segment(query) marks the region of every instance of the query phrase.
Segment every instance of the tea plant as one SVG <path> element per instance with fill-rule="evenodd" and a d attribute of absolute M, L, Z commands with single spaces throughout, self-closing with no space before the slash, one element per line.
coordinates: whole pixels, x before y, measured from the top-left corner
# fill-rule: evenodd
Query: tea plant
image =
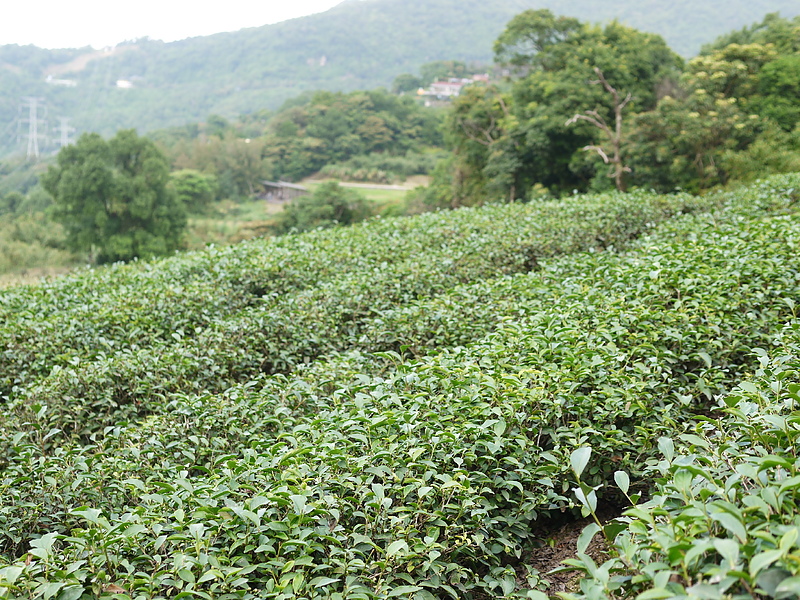
<path fill-rule="evenodd" d="M 22 415 L 46 406 L 51 428 L 85 437 L 117 422 L 134 419 L 160 409 L 167 394 L 221 390 L 262 373 L 282 373 L 334 351 L 397 349 L 393 339 L 374 343 L 370 322 L 398 306 L 447 292 L 457 285 L 538 268 L 539 259 L 603 246 L 623 245 L 659 221 L 679 212 L 715 204 L 686 196 L 666 197 L 641 194 L 627 197 L 613 195 L 530 206 L 501 206 L 402 220 L 374 220 L 360 227 L 244 244 L 233 249 L 215 250 L 155 263 L 115 267 L 56 282 L 40 288 L 25 288 L 0 295 L 4 323 L 0 328 L 4 351 L 0 355 L 0 391 Z"/>
<path fill-rule="evenodd" d="M 786 598 L 795 598 L 800 592 L 800 563 L 797 558 L 800 523 L 800 464 L 796 458 L 800 434 L 797 411 L 800 394 L 800 324 L 794 322 L 786 331 L 780 346 L 771 352 L 757 348 L 758 367 L 753 378 L 744 381 L 721 400 L 717 416 L 701 420 L 692 430 L 662 444 L 663 457 L 651 460 L 645 473 L 656 477 L 652 499 L 628 510 L 618 521 L 623 529 L 612 543 L 617 555 L 599 567 L 585 555 L 568 562 L 588 575 L 580 584 L 582 594 L 562 594 L 564 598 Z"/>
<path fill-rule="evenodd" d="M 783 323 L 793 318 L 800 291 L 797 263 L 800 227 L 791 213 L 798 198 L 791 177 L 732 193 L 724 210 L 687 216 L 665 223 L 626 252 L 583 253 L 540 262 L 536 271 L 448 287 L 400 306 L 387 295 L 371 296 L 387 310 L 359 321 L 357 341 L 284 373 L 257 373 L 218 391 L 173 389 L 169 378 L 192 380 L 192 368 L 158 371 L 150 380 L 122 372 L 150 403 L 146 419 L 124 422 L 118 408 L 84 413 L 115 421 L 105 427 L 89 427 L 82 437 L 62 438 L 54 424 L 71 423 L 82 396 L 76 393 L 59 405 L 10 400 L 16 410 L 4 421 L 0 481 L 0 596 L 63 598 L 428 598 L 542 597 L 540 577 L 521 562 L 534 543 L 533 524 L 574 507 L 574 488 L 589 502 L 613 499 L 623 470 L 640 489 L 651 475 L 648 464 L 666 472 L 679 462 L 680 444 L 675 443 L 671 463 L 658 458 L 670 438 L 697 444 L 717 424 L 709 415 L 721 390 L 737 385 L 758 362 L 750 347 L 776 348 Z M 609 565 L 595 568 L 582 587 L 597 595 L 622 591 Z M 320 344 L 339 327 L 334 297 L 326 310 L 302 312 L 318 329 Z M 207 352 L 206 368 L 225 374 L 227 355 Z M 733 522 L 724 516 L 709 520 L 720 540 Z M 178 335 L 173 341 L 189 350 L 198 337 Z M 77 382 L 88 373 L 79 362 L 70 367 Z M 245 359 L 252 340 L 243 336 L 239 359 Z M 404 350 L 404 340 L 414 340 L 414 353 Z"/>
<path fill-rule="evenodd" d="M 544 598 L 542 580 L 523 560 L 535 545 L 534 524 L 580 507 L 574 489 L 589 504 L 623 499 L 616 484 L 644 492 L 651 477 L 667 480 L 690 452 L 714 480 L 699 487 L 694 499 L 716 494 L 704 523 L 714 539 L 740 538 L 727 507 L 751 489 L 752 470 L 729 481 L 710 467 L 728 468 L 733 450 L 769 456 L 777 446 L 740 445 L 740 430 L 711 415 L 725 389 L 747 390 L 748 371 L 775 369 L 753 346 L 788 355 L 792 338 L 779 335 L 800 301 L 795 179 L 782 177 L 708 202 L 725 208 L 666 221 L 624 252 L 581 253 L 541 260 L 529 272 L 459 281 L 461 270 L 443 286 L 426 266 L 404 261 L 406 284 L 375 290 L 356 273 L 326 275 L 287 296 L 287 313 L 264 312 L 264 328 L 280 318 L 290 352 L 312 333 L 319 349 L 283 372 L 236 366 L 262 343 L 243 316 L 259 303 L 233 311 L 222 327 L 164 336 L 153 326 L 148 343 L 138 348 L 111 337 L 105 355 L 74 352 L 57 370 L 19 375 L 0 431 L 0 597 L 15 598 L 435 598 Z M 673 594 L 701 583 L 723 584 L 739 566 L 735 559 L 719 581 L 717 546 L 701 551 L 704 576 L 672 569 L 667 562 L 689 551 L 685 545 L 664 560 L 657 546 L 691 520 L 681 516 L 651 543 L 645 530 L 633 529 L 629 552 L 600 567 L 579 558 L 589 575 L 581 585 L 585 594 Z M 793 420 L 760 422 L 748 408 L 752 431 L 789 439 Z M 771 541 L 757 536 L 759 553 L 780 550 L 786 523 L 776 518 Z M 120 277 L 163 277 L 156 265 L 119 269 Z M 658 492 L 666 499 L 656 511 L 666 512 L 684 488 Z M 201 314 L 202 301 L 197 301 L 171 314 Z M 763 557 L 762 570 L 786 566 Z M 430 282 L 415 289 L 414 269 Z M 793 542 L 785 541 L 786 560 L 793 560 Z M 333 335 L 351 327 L 349 342 Z M 233 281 L 220 265 L 216 278 Z M 34 289 L 9 296 L 17 303 Z M 321 305 L 298 300 L 306 292 Z M 69 311 L 73 301 L 54 295 Z M 490 267 L 479 261 L 472 275 Z M 170 269 L 183 262 L 158 263 Z"/>

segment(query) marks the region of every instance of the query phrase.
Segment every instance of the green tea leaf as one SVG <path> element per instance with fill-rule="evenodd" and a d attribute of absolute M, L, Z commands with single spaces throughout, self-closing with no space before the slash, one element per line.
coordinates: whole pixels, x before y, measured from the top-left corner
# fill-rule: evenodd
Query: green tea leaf
<path fill-rule="evenodd" d="M 408 543 L 404 540 L 396 540 L 389 545 L 386 550 L 387 557 L 393 557 L 402 551 L 408 549 Z"/>
<path fill-rule="evenodd" d="M 616 471 L 614 474 L 614 479 L 617 485 L 623 493 L 627 495 L 629 490 L 630 481 L 629 477 L 627 473 L 623 471 Z"/>
<path fill-rule="evenodd" d="M 572 469 L 579 480 L 590 458 L 592 451 L 590 446 L 584 446 L 574 450 L 571 454 L 570 458 Z"/>
<path fill-rule="evenodd" d="M 582 531 L 577 540 L 577 553 L 584 554 L 594 536 L 601 530 L 599 525 L 596 523 L 589 523 Z"/>

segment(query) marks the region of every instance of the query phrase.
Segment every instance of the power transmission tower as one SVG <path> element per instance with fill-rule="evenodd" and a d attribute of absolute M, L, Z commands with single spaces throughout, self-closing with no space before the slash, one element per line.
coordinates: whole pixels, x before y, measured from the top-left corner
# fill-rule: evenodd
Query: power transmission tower
<path fill-rule="evenodd" d="M 20 123 L 28 122 L 27 147 L 27 158 L 30 159 L 38 160 L 40 155 L 39 144 L 40 134 L 39 129 L 40 122 L 44 125 L 41 130 L 46 131 L 46 121 L 39 117 L 38 109 L 41 105 L 44 113 L 44 98 L 36 97 L 22 97 L 23 103 L 20 108 L 20 115 L 27 108 L 28 118 L 20 118 Z"/>
<path fill-rule="evenodd" d="M 59 149 L 63 148 L 73 143 L 70 135 L 75 132 L 75 128 L 69 126 L 69 117 L 59 117 L 59 126 L 54 130 L 58 132 L 58 142 Z"/>

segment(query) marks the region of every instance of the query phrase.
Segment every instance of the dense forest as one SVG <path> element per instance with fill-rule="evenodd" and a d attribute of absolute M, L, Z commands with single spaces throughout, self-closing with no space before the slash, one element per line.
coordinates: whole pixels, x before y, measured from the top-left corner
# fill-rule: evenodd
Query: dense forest
<path fill-rule="evenodd" d="M 22 97 L 42 97 L 49 121 L 41 126 L 55 142 L 60 135 L 52 130 L 64 116 L 78 133 L 95 131 L 109 137 L 119 129 L 135 128 L 141 132 L 201 121 L 213 113 L 232 119 L 240 114 L 277 109 L 283 102 L 308 90 L 350 91 L 386 87 L 401 73 L 416 73 L 421 65 L 443 59 L 488 65 L 492 59 L 491 44 L 512 17 L 525 9 L 545 8 L 592 23 L 616 20 L 641 30 L 661 34 L 678 54 L 688 58 L 717 36 L 761 19 L 765 13 L 779 11 L 787 18 L 800 13 L 795 0 L 672 2 L 633 2 L 598 3 L 587 0 L 547 0 L 534 4 L 527 0 L 382 0 L 366 2 L 346 2 L 325 13 L 267 26 L 167 43 L 145 39 L 131 41 L 109 50 L 76 49 L 46 50 L 30 47 L 0 45 L 0 152 L 19 151 L 16 120 L 28 116 L 19 112 Z"/>

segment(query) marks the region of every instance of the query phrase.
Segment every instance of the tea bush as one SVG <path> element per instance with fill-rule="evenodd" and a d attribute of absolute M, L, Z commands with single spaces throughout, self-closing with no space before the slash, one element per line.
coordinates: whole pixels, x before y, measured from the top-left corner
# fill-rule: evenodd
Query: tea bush
<path fill-rule="evenodd" d="M 652 499 L 627 510 L 614 526 L 622 529 L 612 542 L 614 556 L 599 566 L 583 553 L 569 563 L 586 574 L 579 594 L 564 594 L 563 598 L 796 598 L 800 592 L 800 564 L 797 559 L 800 526 L 800 464 L 797 457 L 800 390 L 800 323 L 793 321 L 776 349 L 755 349 L 758 366 L 752 379 L 746 379 L 720 401 L 717 413 L 673 440 L 665 437 L 660 445 L 666 454 L 650 460 L 644 474 L 654 477 L 655 487 Z"/>
<path fill-rule="evenodd" d="M 1 295 L 3 352 L 0 356 L 0 390 L 15 411 L 48 405 L 52 428 L 84 436 L 116 422 L 130 420 L 159 408 L 166 393 L 217 391 L 261 373 L 287 372 L 328 352 L 357 349 L 390 349 L 389 340 L 381 348 L 367 347 L 362 339 L 372 321 L 394 307 L 451 290 L 455 285 L 533 269 L 546 257 L 606 246 L 621 246 L 668 216 L 709 206 L 715 201 L 640 194 L 628 197 L 611 195 L 537 205 L 500 206 L 406 219 L 374 220 L 363 226 L 257 242 L 141 265 L 120 265 L 39 287 L 13 290 Z"/>
<path fill-rule="evenodd" d="M 535 542 L 533 525 L 575 506 L 574 450 L 592 447 L 592 458 L 581 467 L 582 482 L 602 501 L 622 498 L 612 483 L 621 469 L 643 490 L 653 466 L 664 479 L 674 463 L 658 458 L 667 438 L 710 445 L 698 460 L 714 461 L 713 411 L 720 393 L 743 383 L 747 371 L 768 368 L 750 348 L 781 349 L 783 324 L 793 319 L 800 292 L 796 179 L 782 178 L 729 194 L 721 211 L 684 216 L 665 223 L 624 252 L 584 253 L 539 261 L 533 271 L 436 287 L 437 279 L 419 288 L 432 291 L 402 296 L 402 288 L 374 291 L 354 274 L 329 283 L 340 295 L 320 295 L 321 310 L 307 304 L 295 322 L 322 343 L 341 328 L 342 307 L 358 307 L 358 289 L 381 313 L 358 312 L 350 342 L 330 345 L 282 374 L 257 371 L 217 391 L 186 389 L 121 373 L 133 385 L 149 386 L 137 398 L 159 398 L 146 419 L 125 422 L 116 406 L 106 412 L 116 422 L 58 442 L 58 424 L 71 419 L 70 405 L 31 404 L 6 418 L 0 462 L 0 597 L 85 598 L 429 598 L 542 597 L 540 577 L 522 561 Z M 207 352 L 205 365 L 230 378 L 227 354 Z M 180 374 L 175 359 L 163 380 L 195 382 L 191 364 Z M 658 578 L 656 588 L 680 576 L 658 574 L 663 560 L 641 570 Z M 734 522 L 724 516 L 711 520 L 718 538 Z M 189 352 L 200 336 L 171 338 Z M 87 372 L 78 361 L 69 375 L 79 379 Z M 774 429 L 789 430 L 791 423 L 766 420 Z M 636 584 L 647 593 L 648 581 L 637 573 Z M 242 336 L 240 361 L 252 339 Z M 593 578 L 583 588 L 596 589 Z"/>

